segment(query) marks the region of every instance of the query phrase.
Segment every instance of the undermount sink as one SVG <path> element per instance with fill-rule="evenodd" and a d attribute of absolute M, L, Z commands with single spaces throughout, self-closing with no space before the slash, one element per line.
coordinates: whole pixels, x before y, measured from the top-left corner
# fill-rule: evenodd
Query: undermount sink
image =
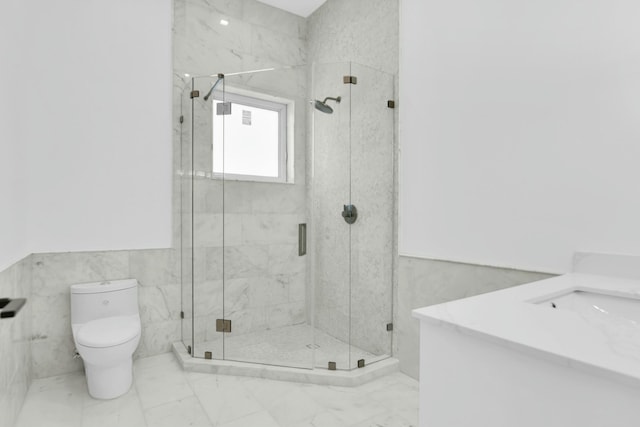
<path fill-rule="evenodd" d="M 607 319 L 618 322 L 626 321 L 636 326 L 640 326 L 640 301 L 639 297 L 629 296 L 611 295 L 589 290 L 577 289 L 557 296 L 544 298 L 533 303 L 546 306 L 555 309 L 572 311 L 591 319 L 601 321 Z"/>

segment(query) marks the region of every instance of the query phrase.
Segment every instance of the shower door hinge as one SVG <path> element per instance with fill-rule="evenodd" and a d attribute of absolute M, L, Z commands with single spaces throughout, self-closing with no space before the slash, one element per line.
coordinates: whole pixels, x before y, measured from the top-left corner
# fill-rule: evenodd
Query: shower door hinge
<path fill-rule="evenodd" d="M 344 76 L 343 79 L 344 84 L 352 84 L 356 85 L 357 83 L 357 77 L 355 76 L 351 76 L 347 75 L 349 76 Z"/>
<path fill-rule="evenodd" d="M 184 311 L 181 311 L 180 314 L 180 318 L 182 319 L 186 318 L 185 317 Z"/>
<path fill-rule="evenodd" d="M 218 115 L 231 115 L 232 113 L 232 103 L 230 102 L 223 102 L 217 104 L 217 108 L 216 113 Z"/>
<path fill-rule="evenodd" d="M 387 103 L 387 107 L 391 109 L 394 109 L 395 107 L 395 101 L 391 100 L 388 100 Z"/>
<path fill-rule="evenodd" d="M 386 326 L 386 330 L 389 331 L 393 331 L 393 323 L 388 323 Z"/>
<path fill-rule="evenodd" d="M 191 99 L 199 97 L 199 93 L 200 94 L 198 90 L 193 90 L 192 92 L 191 90 L 190 97 Z"/>
<path fill-rule="evenodd" d="M 216 319 L 216 330 L 217 332 L 230 333 L 231 331 L 231 320 L 221 319 Z"/>
<path fill-rule="evenodd" d="M 181 125 L 184 121 L 184 117 L 182 114 L 179 119 L 179 123 L 181 123 Z"/>
<path fill-rule="evenodd" d="M 190 345 L 188 345 L 187 348 L 188 354 L 191 355 L 192 353 L 192 349 Z"/>
<path fill-rule="evenodd" d="M 365 366 L 365 359 L 361 359 L 357 361 L 357 367 L 360 368 L 364 368 Z"/>

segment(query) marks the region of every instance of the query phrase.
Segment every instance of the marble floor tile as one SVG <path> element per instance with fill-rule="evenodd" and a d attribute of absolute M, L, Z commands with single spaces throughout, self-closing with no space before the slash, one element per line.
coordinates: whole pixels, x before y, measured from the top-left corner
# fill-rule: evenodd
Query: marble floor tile
<path fill-rule="evenodd" d="M 193 396 L 193 392 L 182 370 L 175 360 L 172 354 L 166 354 L 139 359 L 134 362 L 134 380 L 143 409 L 147 409 L 174 401 Z"/>
<path fill-rule="evenodd" d="M 139 359 L 134 362 L 134 383 L 130 391 L 120 398 L 109 400 L 95 400 L 88 395 L 85 375 L 78 373 L 36 380 L 31 384 L 16 427 L 126 427 L 200 426 L 205 427 L 403 427 L 418 426 L 418 382 L 400 373 L 394 373 L 357 387 L 342 387 L 295 383 L 256 378 L 183 372 L 171 353 Z"/>
<path fill-rule="evenodd" d="M 273 418 L 268 411 L 263 410 L 235 420 L 224 424 L 221 424 L 220 427 L 246 427 L 250 426 L 263 427 L 281 427 Z"/>
<path fill-rule="evenodd" d="M 326 412 L 325 408 L 304 392 L 300 389 L 290 391 L 282 395 L 270 405 L 266 408 L 281 427 L 290 427 L 298 425 L 304 422 L 308 422 L 322 412 Z"/>
<path fill-rule="evenodd" d="M 132 387 L 129 392 L 120 398 L 109 400 L 101 400 L 93 399 L 87 394 L 84 404 L 84 408 L 82 414 L 82 427 L 146 427 L 146 423 L 141 404 L 135 387 Z"/>
<path fill-rule="evenodd" d="M 220 375 L 211 375 L 209 378 L 201 379 L 192 383 L 192 387 L 195 394 L 209 417 L 214 423 L 214 425 L 223 424 L 246 416 L 264 410 L 263 406 L 257 400 L 244 385 L 245 379 L 240 377 L 236 377 Z"/>
<path fill-rule="evenodd" d="M 67 377 L 62 376 L 41 380 L 34 380 L 28 392 L 23 406 L 15 427 L 81 427 L 84 396 L 88 394 L 87 389 L 82 377 L 77 375 L 71 375 Z"/>
<path fill-rule="evenodd" d="M 399 414 L 397 413 L 388 413 L 376 416 L 360 423 L 354 425 L 349 427 L 378 427 L 382 426 L 387 427 L 417 427 L 417 422 L 413 422 L 409 421 Z"/>
<path fill-rule="evenodd" d="M 210 420 L 196 397 L 192 396 L 181 400 L 174 401 L 146 410 L 145 415 L 147 421 L 147 425 L 154 427 L 173 427 L 180 426 L 203 427 L 213 427 L 214 425 Z"/>

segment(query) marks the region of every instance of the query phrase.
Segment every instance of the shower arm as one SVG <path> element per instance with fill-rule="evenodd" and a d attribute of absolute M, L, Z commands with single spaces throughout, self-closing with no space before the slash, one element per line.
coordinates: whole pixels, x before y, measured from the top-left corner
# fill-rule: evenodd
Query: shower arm
<path fill-rule="evenodd" d="M 341 102 L 341 98 L 339 95 L 337 98 L 331 97 L 326 97 L 322 103 L 325 104 L 327 100 L 332 100 L 336 102 L 336 103 L 340 103 Z"/>

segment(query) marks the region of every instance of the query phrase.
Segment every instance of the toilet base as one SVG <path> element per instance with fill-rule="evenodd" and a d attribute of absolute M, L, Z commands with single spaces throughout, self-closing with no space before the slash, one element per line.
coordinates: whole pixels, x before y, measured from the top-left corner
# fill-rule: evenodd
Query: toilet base
<path fill-rule="evenodd" d="M 113 399 L 121 396 L 127 393 L 131 387 L 133 378 L 132 371 L 132 358 L 130 357 L 118 364 L 110 366 L 104 366 L 92 365 L 85 362 L 85 369 L 89 394 L 94 398 L 99 399 Z"/>

